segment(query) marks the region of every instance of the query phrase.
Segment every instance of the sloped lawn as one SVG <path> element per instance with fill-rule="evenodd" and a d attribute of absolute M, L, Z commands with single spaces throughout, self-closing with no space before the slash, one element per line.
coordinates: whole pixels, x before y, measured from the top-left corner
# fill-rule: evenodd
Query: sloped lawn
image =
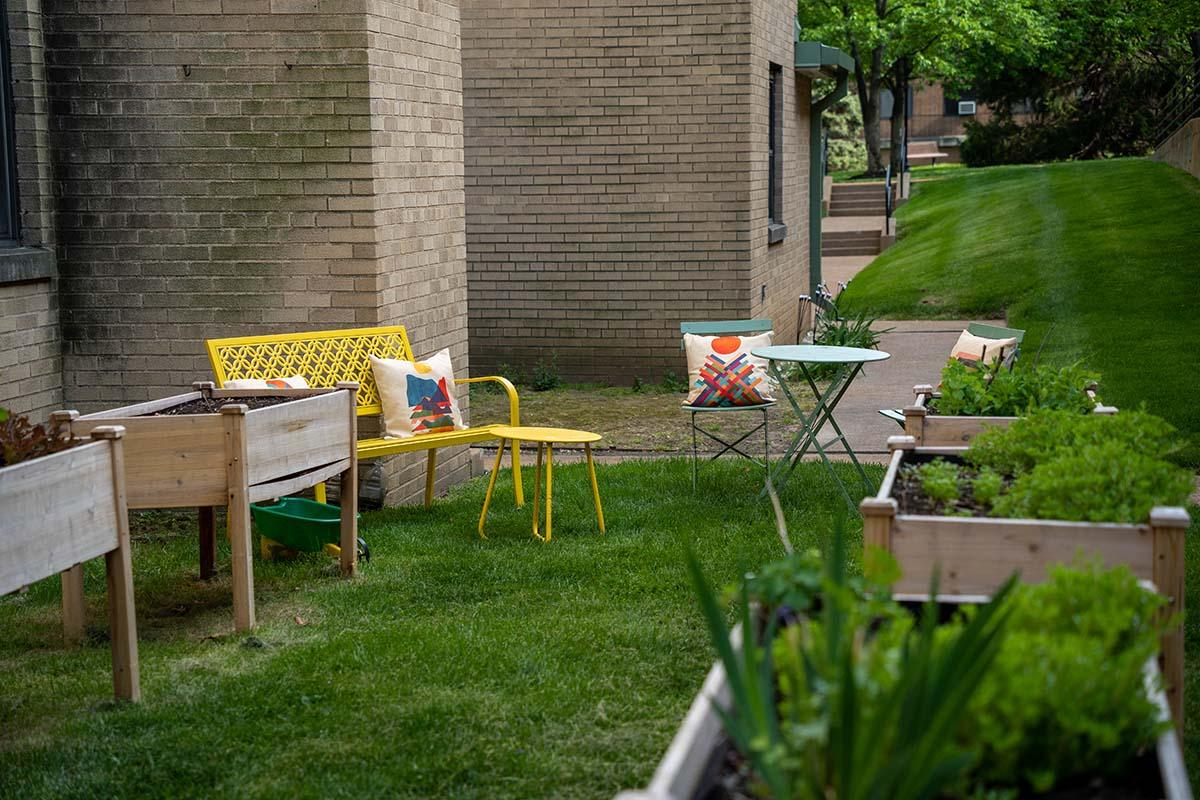
<path fill-rule="evenodd" d="M 255 567 L 260 626 L 251 637 L 233 636 L 227 575 L 207 585 L 197 579 L 194 519 L 163 514 L 138 517 L 134 561 L 144 703 L 113 707 L 104 630 L 102 564 L 88 565 L 93 643 L 75 652 L 61 647 L 57 580 L 43 581 L 26 594 L 0 598 L 0 798 L 205 797 L 609 798 L 619 789 L 645 785 L 713 658 L 683 566 L 682 542 L 692 542 L 713 579 L 726 582 L 782 552 L 756 468 L 723 461 L 693 496 L 686 460 L 600 466 L 608 535 L 596 532 L 585 474 L 578 464 L 555 469 L 554 541 L 545 545 L 530 538 L 528 511 L 513 510 L 508 472 L 501 478 L 484 542 L 474 535 L 484 484 L 474 480 L 428 510 L 410 507 L 364 514 L 362 529 L 375 554 L 353 583 L 337 580 L 332 560 L 317 555 Z M 811 547 L 845 505 L 819 463 L 801 465 L 783 498 L 795 544 Z"/>
<path fill-rule="evenodd" d="M 1137 158 L 958 171 L 937 181 L 916 185 L 913 199 L 899 210 L 901 239 L 856 277 L 842 296 L 844 305 L 890 319 L 1007 317 L 1012 326 L 1027 329 L 1024 358 L 1065 365 L 1080 360 L 1103 374 L 1102 398 L 1118 407 L 1135 407 L 1145 401 L 1151 411 L 1168 419 L 1191 439 L 1180 460 L 1193 467 L 1200 466 L 1200 252 L 1200 181 L 1167 165 Z"/>

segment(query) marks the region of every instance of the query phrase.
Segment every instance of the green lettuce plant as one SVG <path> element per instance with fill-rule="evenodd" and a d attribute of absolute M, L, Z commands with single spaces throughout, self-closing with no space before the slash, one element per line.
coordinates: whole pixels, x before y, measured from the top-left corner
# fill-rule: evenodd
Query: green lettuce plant
<path fill-rule="evenodd" d="M 975 416 L 1021 416 L 1034 409 L 1054 409 L 1080 414 L 1089 413 L 1096 403 L 1086 391 L 1099 379 L 1099 374 L 1086 370 L 1077 364 L 1063 368 L 1018 365 L 1010 371 L 997 364 L 983 369 L 973 368 L 952 358 L 942 372 L 940 394 L 931 404 L 931 410 L 942 415 Z"/>

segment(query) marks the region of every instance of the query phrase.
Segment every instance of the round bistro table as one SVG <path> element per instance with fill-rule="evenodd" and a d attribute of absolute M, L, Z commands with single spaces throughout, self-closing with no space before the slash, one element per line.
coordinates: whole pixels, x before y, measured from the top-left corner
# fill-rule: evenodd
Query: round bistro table
<path fill-rule="evenodd" d="M 854 454 L 845 435 L 834 418 L 833 412 L 854 379 L 861 371 L 864 364 L 889 359 L 889 353 L 873 349 L 817 345 L 776 345 L 752 349 L 752 355 L 769 361 L 769 371 L 801 421 L 800 428 L 771 473 L 770 480 L 776 491 L 781 493 L 796 465 L 811 447 L 818 453 L 853 511 L 857 506 L 845 484 L 836 473 L 826 451 L 831 445 L 840 444 L 857 470 L 868 493 L 874 493 L 876 489 Z M 780 372 L 780 364 L 797 363 L 818 402 L 810 414 L 804 413 Z M 809 364 L 834 364 L 840 367 L 824 392 L 820 391 L 808 368 Z M 817 435 L 826 423 L 830 424 L 837 436 L 822 445 Z"/>
<path fill-rule="evenodd" d="M 584 431 L 558 428 L 497 426 L 494 430 L 499 439 L 498 451 L 487 489 L 478 527 L 479 536 L 486 538 L 484 526 L 494 487 L 506 445 L 510 442 L 514 452 L 522 441 L 538 443 L 537 462 L 534 492 L 532 529 L 534 537 L 546 542 L 552 539 L 552 474 L 553 444 L 584 444 L 586 459 L 600 532 L 604 535 L 605 525 L 591 449 L 591 444 L 603 439 L 599 434 Z M 545 502 L 545 532 L 543 536 L 539 531 L 539 504 L 543 451 L 546 459 Z"/>

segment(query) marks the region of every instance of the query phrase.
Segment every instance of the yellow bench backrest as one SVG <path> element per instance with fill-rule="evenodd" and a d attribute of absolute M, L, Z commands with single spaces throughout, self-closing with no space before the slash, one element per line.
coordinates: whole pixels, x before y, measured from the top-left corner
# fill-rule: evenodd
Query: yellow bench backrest
<path fill-rule="evenodd" d="M 360 384 L 357 401 L 359 416 L 381 413 L 381 403 L 368 356 L 414 361 L 404 326 L 381 327 L 213 339 L 205 341 L 218 388 L 234 379 L 267 379 L 302 375 L 312 387 L 331 387 L 340 381 L 354 381 Z"/>

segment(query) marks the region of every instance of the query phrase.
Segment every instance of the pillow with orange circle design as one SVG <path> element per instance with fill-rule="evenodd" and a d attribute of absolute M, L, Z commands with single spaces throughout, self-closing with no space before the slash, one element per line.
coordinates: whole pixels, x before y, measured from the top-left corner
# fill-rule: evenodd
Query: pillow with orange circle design
<path fill-rule="evenodd" d="M 699 407 L 731 407 L 760 405 L 774 400 L 773 383 L 769 376 L 767 360 L 750 355 L 752 349 L 772 345 L 773 331 L 750 336 L 728 335 L 721 336 L 683 335 L 688 364 L 690 392 L 684 404 Z"/>
<path fill-rule="evenodd" d="M 370 356 L 371 367 L 380 394 L 386 438 L 407 438 L 418 435 L 466 429 L 454 393 L 454 380 L 449 350 L 444 349 L 424 360 L 415 362 Z"/>

